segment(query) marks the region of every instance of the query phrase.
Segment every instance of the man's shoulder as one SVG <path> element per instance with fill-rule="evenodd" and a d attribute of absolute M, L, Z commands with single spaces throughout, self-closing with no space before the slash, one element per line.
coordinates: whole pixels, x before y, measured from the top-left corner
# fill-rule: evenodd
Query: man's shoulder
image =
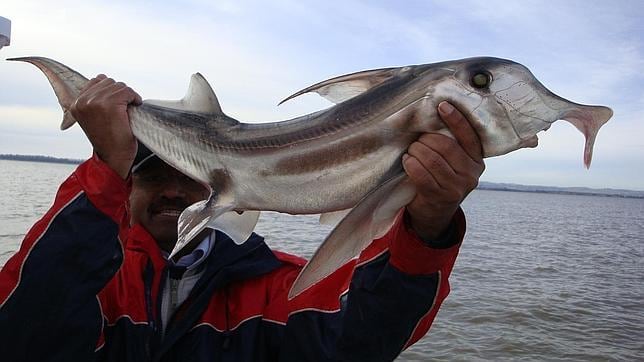
<path fill-rule="evenodd" d="M 279 260 L 287 266 L 302 268 L 306 264 L 307 260 L 301 257 L 278 250 L 270 249 L 277 258 Z"/>

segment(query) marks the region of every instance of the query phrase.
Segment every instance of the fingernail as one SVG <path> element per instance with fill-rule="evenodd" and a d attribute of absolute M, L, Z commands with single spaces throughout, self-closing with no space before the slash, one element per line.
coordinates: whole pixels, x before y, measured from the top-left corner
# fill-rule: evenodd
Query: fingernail
<path fill-rule="evenodd" d="M 439 110 L 444 114 L 450 114 L 454 109 L 454 107 L 449 103 L 445 101 L 444 101 L 439 104 Z"/>
<path fill-rule="evenodd" d="M 403 153 L 402 160 L 403 162 L 410 157 L 406 152 L 404 155 Z"/>

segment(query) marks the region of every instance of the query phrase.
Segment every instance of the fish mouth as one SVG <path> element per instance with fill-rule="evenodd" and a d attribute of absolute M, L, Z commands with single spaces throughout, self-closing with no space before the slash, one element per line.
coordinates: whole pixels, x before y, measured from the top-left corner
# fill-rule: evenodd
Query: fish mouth
<path fill-rule="evenodd" d="M 526 139 L 521 139 L 521 144 L 520 142 L 519 148 L 534 148 L 538 146 L 538 136 L 536 135 L 533 136 Z M 547 130 L 547 127 L 546 129 L 543 130 Z"/>

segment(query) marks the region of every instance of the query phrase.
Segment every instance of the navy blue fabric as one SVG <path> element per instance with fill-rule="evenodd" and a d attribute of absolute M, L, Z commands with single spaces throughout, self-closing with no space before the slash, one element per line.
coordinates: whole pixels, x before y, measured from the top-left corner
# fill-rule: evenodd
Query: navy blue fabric
<path fill-rule="evenodd" d="M 133 323 L 129 318 L 121 318 L 113 325 L 104 325 L 96 296 L 113 276 L 121 264 L 122 258 L 117 225 L 94 207 L 85 197 L 81 196 L 65 208 L 54 220 L 25 263 L 23 279 L 15 292 L 0 311 L 0 355 L 3 361 L 310 361 L 390 361 L 399 354 L 419 319 L 431 308 L 438 283 L 438 275 L 412 276 L 401 273 L 387 263 L 387 253 L 356 270 L 348 297 L 344 296 L 341 310 L 337 312 L 300 311 L 291 315 L 286 324 L 263 320 L 260 316 L 245 321 L 235 329 L 219 331 L 207 325 L 194 328 L 195 323 L 203 313 L 215 291 L 224 289 L 232 283 L 242 283 L 280 268 L 282 264 L 259 236 L 255 234 L 245 243 L 238 247 L 223 234 L 218 234 L 215 248 L 209 257 L 208 267 L 188 298 L 169 323 L 165 337 L 161 339 L 160 321 L 154 319 L 153 315 L 159 315 L 160 299 L 154 301 L 146 297 L 149 323 Z M 149 264 L 141 266 L 140 274 L 126 276 L 134 280 L 143 280 L 150 291 L 155 274 L 167 270 L 155 270 Z M 106 344 L 95 353 L 102 327 Z"/>
<path fill-rule="evenodd" d="M 345 361 L 392 361 L 401 352 L 416 324 L 429 310 L 437 291 L 439 279 L 437 274 L 425 276 L 421 275 L 412 276 L 402 273 L 387 263 L 388 253 L 376 260 L 355 270 L 348 296 L 345 317 L 342 322 L 344 327 L 337 348 L 337 359 Z"/>
<path fill-rule="evenodd" d="M 88 361 L 94 359 L 94 352 L 102 323 L 96 295 L 112 277 L 122 262 L 122 252 L 117 237 L 119 226 L 93 206 L 85 196 L 81 195 L 56 216 L 47 230 L 34 247 L 24 265 L 21 281 L 11 297 L 0 310 L 0 355 L 3 361 L 70 361 L 72 355 L 76 361 Z"/>

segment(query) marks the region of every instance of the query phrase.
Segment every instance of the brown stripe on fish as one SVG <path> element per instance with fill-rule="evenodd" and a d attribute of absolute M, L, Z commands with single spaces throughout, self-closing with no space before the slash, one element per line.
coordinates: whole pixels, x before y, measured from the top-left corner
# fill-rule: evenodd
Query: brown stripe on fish
<path fill-rule="evenodd" d="M 288 155 L 280 159 L 270 171 L 263 172 L 265 177 L 270 174 L 281 175 L 290 175 L 303 174 L 319 170 L 330 169 L 365 157 L 376 152 L 379 149 L 388 144 L 385 138 L 364 135 L 366 136 L 357 137 L 351 147 L 346 147 L 347 142 L 339 142 L 339 147 L 321 147 L 315 150 L 309 150 L 304 154 L 298 154 Z"/>

